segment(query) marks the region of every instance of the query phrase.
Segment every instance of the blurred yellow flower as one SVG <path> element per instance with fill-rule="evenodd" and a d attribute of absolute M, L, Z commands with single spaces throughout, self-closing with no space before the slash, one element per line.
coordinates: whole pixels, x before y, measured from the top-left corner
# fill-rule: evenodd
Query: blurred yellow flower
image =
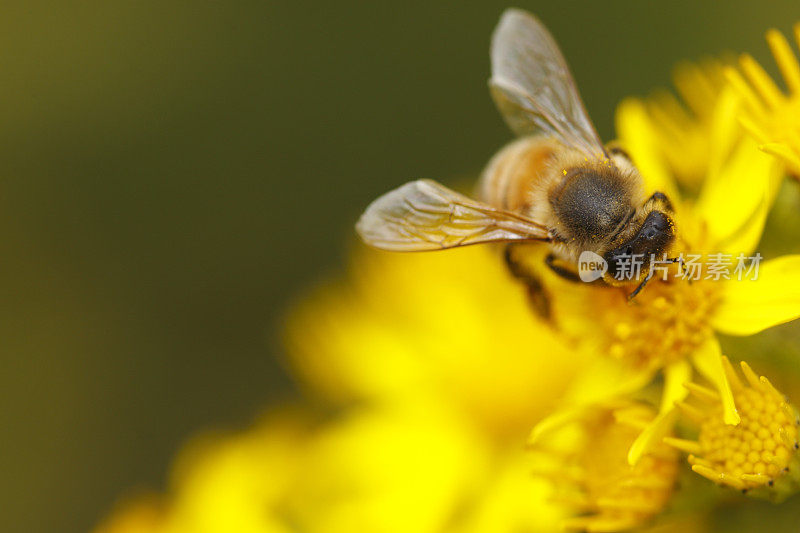
<path fill-rule="evenodd" d="M 563 502 L 578 515 L 565 520 L 562 525 L 567 529 L 593 532 L 620 531 L 644 525 L 665 508 L 674 490 L 678 469 L 678 454 L 663 444 L 656 445 L 635 466 L 627 462 L 627 452 L 639 433 L 655 416 L 655 412 L 646 405 L 629 402 L 618 402 L 610 405 L 598 405 L 585 409 L 549 428 L 547 432 L 536 439 L 534 450 L 548 461 L 540 467 L 538 474 L 554 481 L 558 490 L 556 498 Z"/>
<path fill-rule="evenodd" d="M 301 411 L 280 412 L 243 434 L 220 438 L 200 438 L 180 455 L 162 520 L 150 531 L 167 532 L 263 531 L 386 532 L 462 531 L 472 533 L 516 530 L 555 531 L 564 514 L 560 506 L 548 502 L 550 483 L 530 477 L 530 457 L 522 453 L 529 428 L 555 407 L 586 359 L 568 348 L 551 329 L 535 320 L 523 292 L 505 270 L 494 249 L 477 247 L 448 254 L 398 256 L 365 251 L 357 253 L 350 282 L 327 285 L 299 303 L 286 325 L 289 363 L 308 395 L 324 398 L 335 411 L 321 426 Z"/>
<path fill-rule="evenodd" d="M 554 501 L 552 483 L 546 479 L 533 477 L 532 473 L 538 466 L 536 458 L 522 449 L 497 456 L 491 466 L 493 472 L 482 491 L 481 496 L 470 503 L 471 509 L 453 530 L 455 532 L 474 533 L 523 532 L 561 532 L 563 520 L 568 516 L 568 509 L 563 505 Z"/>
<path fill-rule="evenodd" d="M 787 39 L 778 30 L 772 29 L 765 34 L 768 43 L 788 89 L 788 94 L 781 91 L 765 71 L 751 55 L 743 54 L 738 62 L 742 73 L 732 68 L 727 69 L 726 75 L 731 85 L 741 97 L 745 104 L 741 118 L 742 123 L 746 129 L 761 145 L 761 149 L 779 158 L 796 177 L 800 176 L 800 64 Z M 795 40 L 800 46 L 800 22 L 794 25 Z"/>
<path fill-rule="evenodd" d="M 226 436 L 200 436 L 181 453 L 174 468 L 171 489 L 163 502 L 132 500 L 96 529 L 97 533 L 220 533 L 237 532 L 270 533 L 297 531 L 328 533 L 362 531 L 392 533 L 449 531 L 471 533 L 519 530 L 555 532 L 564 512 L 548 501 L 549 484 L 530 478 L 520 451 L 497 456 L 492 445 L 456 414 L 427 403 L 409 405 L 354 408 L 324 423 L 309 424 L 308 416 L 296 411 L 278 412 L 248 431 Z"/>
<path fill-rule="evenodd" d="M 681 411 L 700 428 L 697 441 L 667 438 L 664 442 L 690 454 L 688 459 L 695 472 L 717 483 L 760 497 L 781 501 L 800 489 L 800 460 L 798 456 L 798 415 L 783 394 L 777 391 L 767 378 L 757 376 L 746 362 L 740 362 L 745 381 L 741 380 L 728 360 L 723 358 L 725 367 L 743 421 L 737 426 L 724 425 L 719 395 L 715 391 L 694 383 L 686 384 L 696 402 L 692 404 L 683 402 L 679 404 Z"/>
<path fill-rule="evenodd" d="M 667 90 L 656 91 L 651 97 L 642 100 L 653 126 L 653 134 L 657 141 L 655 145 L 676 181 L 685 188 L 695 192 L 708 174 L 709 152 L 716 143 L 715 136 L 721 124 L 716 116 L 725 109 L 727 101 L 719 97 L 725 88 L 724 61 L 708 58 L 696 63 L 685 61 L 676 66 L 673 72 L 673 82 L 680 100 Z M 723 149 L 728 151 L 735 140 L 735 135 Z"/>
<path fill-rule="evenodd" d="M 232 531 L 246 533 L 267 533 L 289 531 L 280 515 L 278 506 L 302 463 L 299 459 L 301 445 L 309 430 L 309 421 L 297 411 L 277 412 L 249 431 L 234 435 L 207 434 L 196 437 L 180 453 L 173 468 L 168 494 L 160 499 L 123 501 L 114 514 L 96 529 L 96 533 L 167 533 L 190 532 L 195 533 Z"/>
<path fill-rule="evenodd" d="M 354 409 L 307 441 L 301 461 L 303 471 L 283 499 L 280 512 L 287 524 L 300 531 L 334 532 L 373 531 L 379 532 L 442 531 L 463 512 L 462 507 L 475 492 L 480 490 L 489 457 L 482 438 L 463 424 L 459 417 L 426 403 L 421 405 L 405 405 L 401 407 Z"/>
<path fill-rule="evenodd" d="M 359 251 L 353 263 L 349 283 L 324 287 L 302 302 L 288 320 L 287 339 L 291 368 L 311 393 L 339 403 L 368 399 L 403 401 L 423 395 L 436 396 L 435 401 L 453 405 L 482 428 L 502 440 L 522 443 L 532 424 L 551 411 L 586 357 L 569 349 L 550 328 L 535 319 L 522 288 L 509 275 L 497 251 L 486 247 L 470 247 L 439 254 L 391 254 L 374 251 Z"/>

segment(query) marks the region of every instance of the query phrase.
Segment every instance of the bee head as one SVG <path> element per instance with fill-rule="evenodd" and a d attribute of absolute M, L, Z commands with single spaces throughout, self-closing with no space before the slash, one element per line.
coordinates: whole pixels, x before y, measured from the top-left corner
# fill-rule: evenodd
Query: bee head
<path fill-rule="evenodd" d="M 639 209 L 637 215 L 630 221 L 627 233 L 628 237 L 604 254 L 604 258 L 608 264 L 607 279 L 621 281 L 625 279 L 632 280 L 631 273 L 636 271 L 631 269 L 632 262 L 638 261 L 641 268 L 640 275 L 645 275 L 649 268 L 651 258 L 662 259 L 673 243 L 676 235 L 671 206 L 668 199 L 662 193 L 657 193 Z"/>

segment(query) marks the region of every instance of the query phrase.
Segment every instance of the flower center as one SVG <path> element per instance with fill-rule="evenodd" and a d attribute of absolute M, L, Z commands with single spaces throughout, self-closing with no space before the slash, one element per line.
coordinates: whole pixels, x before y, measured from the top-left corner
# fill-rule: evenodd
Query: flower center
<path fill-rule="evenodd" d="M 725 425 L 719 395 L 714 391 L 693 383 L 686 384 L 694 398 L 700 401 L 693 405 L 681 402 L 679 406 L 689 418 L 700 426 L 697 442 L 670 438 L 665 439 L 666 443 L 689 453 L 688 459 L 695 472 L 719 484 L 747 492 L 753 489 L 764 489 L 752 494 L 779 501 L 797 490 L 800 471 L 797 461 L 798 437 L 798 418 L 793 408 L 782 394 L 764 377 L 760 377 L 743 361 L 740 366 L 746 380 L 739 378 L 727 358 L 723 357 L 723 364 L 732 388 L 738 412 L 742 421 L 737 425 Z"/>
<path fill-rule="evenodd" d="M 585 472 L 585 487 L 591 500 L 601 504 L 616 500 L 621 501 L 636 502 L 642 509 L 646 504 L 657 508 L 665 503 L 665 496 L 670 493 L 664 488 L 670 488 L 676 469 L 675 463 L 655 455 L 646 456 L 634 467 L 629 466 L 627 459 L 627 451 L 640 432 L 640 429 L 617 423 L 610 413 L 596 423 L 592 429 L 588 445 L 581 459 L 581 464 Z"/>
<path fill-rule="evenodd" d="M 701 427 L 698 441 L 702 450 L 701 455 L 705 463 L 715 470 L 731 474 L 744 480 L 747 487 L 751 488 L 765 484 L 779 475 L 788 465 L 790 458 L 795 454 L 795 440 L 797 436 L 796 422 L 787 404 L 780 398 L 774 397 L 766 390 L 747 387 L 735 394 L 736 403 L 742 422 L 736 426 L 727 425 L 723 422 L 720 405 L 707 419 Z"/>
<path fill-rule="evenodd" d="M 574 446 L 561 446 L 555 455 L 564 463 L 551 474 L 556 487 L 572 505 L 580 515 L 567 520 L 564 525 L 566 529 L 614 531 L 627 529 L 641 525 L 663 509 L 672 494 L 678 469 L 677 453 L 662 443 L 651 454 L 644 457 L 634 467 L 627 463 L 627 451 L 639 433 L 641 424 L 653 419 L 654 413 L 647 405 L 627 404 L 613 408 L 597 408 L 586 411 L 577 423 L 578 438 L 573 441 Z"/>
<path fill-rule="evenodd" d="M 709 320 L 719 299 L 714 281 L 701 281 L 690 282 L 677 279 L 669 282 L 653 281 L 630 303 L 616 291 L 610 291 L 607 310 L 599 314 L 608 332 L 606 352 L 615 358 L 624 359 L 637 366 L 663 366 L 680 359 L 691 353 L 713 333 Z"/>

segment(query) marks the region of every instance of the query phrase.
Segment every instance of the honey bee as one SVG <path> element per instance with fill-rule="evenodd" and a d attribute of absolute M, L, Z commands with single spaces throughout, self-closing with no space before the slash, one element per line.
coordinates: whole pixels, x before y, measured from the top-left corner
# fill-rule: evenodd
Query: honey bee
<path fill-rule="evenodd" d="M 640 283 L 628 298 L 633 298 L 650 278 L 650 258 L 665 256 L 675 240 L 674 210 L 668 197 L 659 191 L 647 197 L 640 173 L 623 150 L 602 144 L 584 107 L 566 63 L 552 36 L 535 16 L 516 8 L 505 11 L 492 37 L 490 93 L 508 125 L 520 137 L 497 153 L 485 168 L 478 187 L 478 201 L 429 180 L 412 181 L 378 198 L 368 206 L 355 227 L 365 243 L 384 250 L 405 251 L 437 250 L 482 243 L 506 243 L 505 256 L 512 273 L 534 288 L 540 283 L 518 263 L 513 254 L 515 243 L 546 242 L 550 249 L 545 262 L 558 276 L 578 281 L 577 264 L 580 254 L 589 250 L 607 262 L 607 269 L 597 281 L 613 287 L 633 281 Z M 644 259 L 638 277 L 620 281 L 619 271 L 634 254 Z"/>

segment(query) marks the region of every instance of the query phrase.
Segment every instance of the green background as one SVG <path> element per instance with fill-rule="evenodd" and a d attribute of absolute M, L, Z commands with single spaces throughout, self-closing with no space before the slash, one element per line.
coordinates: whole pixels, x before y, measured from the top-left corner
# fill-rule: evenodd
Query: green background
<path fill-rule="evenodd" d="M 172 2 L 139 0 L 106 2 L 5 2 L 0 13 L 0 423 L 1 531 L 85 531 L 127 490 L 140 486 L 163 487 L 171 456 L 192 433 L 207 428 L 245 425 L 266 404 L 291 392 L 279 365 L 278 323 L 285 306 L 305 287 L 341 266 L 358 212 L 375 196 L 411 178 L 461 179 L 476 175 L 488 158 L 510 138 L 487 94 L 489 36 L 505 2 Z M 680 59 L 746 50 L 771 67 L 762 33 L 773 26 L 787 32 L 800 15 L 798 2 L 568 2 L 552 0 L 517 4 L 539 14 L 560 42 L 603 139 L 611 138 L 613 110 L 620 98 L 668 85 L 671 67 Z"/>

